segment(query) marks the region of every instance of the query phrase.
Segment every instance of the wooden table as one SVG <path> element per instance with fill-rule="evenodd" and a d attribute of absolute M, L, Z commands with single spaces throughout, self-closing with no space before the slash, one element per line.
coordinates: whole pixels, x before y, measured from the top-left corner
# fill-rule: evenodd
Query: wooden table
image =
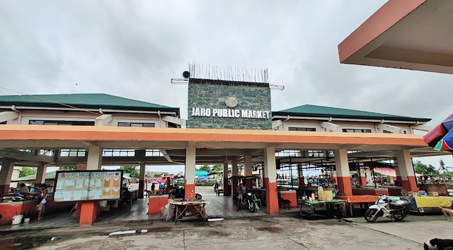
<path fill-rule="evenodd" d="M 203 223 L 207 220 L 207 216 L 205 208 L 206 204 L 210 204 L 208 203 L 210 202 L 201 200 L 202 201 L 184 201 L 170 202 L 170 204 L 174 206 L 174 214 L 175 224 L 179 221 L 181 221 L 183 217 L 190 216 L 196 216 L 202 219 Z"/>
<path fill-rule="evenodd" d="M 348 205 L 349 205 L 350 215 L 352 218 L 353 216 L 354 203 L 355 204 L 360 204 L 361 209 L 363 204 L 365 204 L 366 205 L 371 203 L 375 203 L 379 198 L 379 196 L 371 195 L 356 195 L 354 196 L 337 196 L 337 198 L 344 200 L 346 200 Z"/>
<path fill-rule="evenodd" d="M 300 214 L 303 215 L 303 207 L 305 206 L 309 206 L 310 208 L 310 215 L 312 218 L 315 214 L 316 207 L 319 207 L 326 206 L 330 212 L 332 210 L 332 206 L 337 206 L 338 211 L 340 209 L 343 216 L 346 216 L 346 205 L 345 207 L 346 201 L 344 200 L 332 200 L 330 201 L 304 201 L 299 204 L 301 204 L 300 209 Z"/>

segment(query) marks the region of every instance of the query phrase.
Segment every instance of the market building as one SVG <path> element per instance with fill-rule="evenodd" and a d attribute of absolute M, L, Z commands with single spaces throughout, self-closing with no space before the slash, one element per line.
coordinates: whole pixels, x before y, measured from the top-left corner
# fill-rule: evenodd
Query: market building
<path fill-rule="evenodd" d="M 195 196 L 195 165 L 224 164 L 224 196 L 235 192 L 237 182 L 229 182 L 227 166 L 231 165 L 231 176 L 238 176 L 238 164 L 244 165 L 244 175 L 251 175 L 253 169 L 259 169 L 262 179 L 261 186 L 265 197 L 266 211 L 270 214 L 279 213 L 279 207 L 276 171 L 281 167 L 292 166 L 298 169 L 300 183 L 298 188 L 303 189 L 302 175 L 304 167 L 318 165 L 333 171 L 341 196 L 354 196 L 351 181 L 351 168 L 363 177 L 367 167 L 378 160 L 394 160 L 398 179 L 404 189 L 412 191 L 417 190 L 411 157 L 442 155 L 426 146 L 420 135 L 414 134 L 414 130 L 427 130 L 423 124 L 431 119 L 400 116 L 310 105 L 301 106 L 279 111 L 271 111 L 271 89 L 269 83 L 197 78 L 189 78 L 188 121 L 181 119 L 179 109 L 105 94 L 81 94 L 26 96 L 0 96 L 1 114 L 0 141 L 2 165 L 0 184 L 2 194 L 7 194 L 11 180 L 11 171 L 15 165 L 39 167 L 35 186 L 45 182 L 45 168 L 49 166 L 77 166 L 77 170 L 97 170 L 106 165 L 140 165 L 138 198 L 143 198 L 145 165 L 185 164 L 185 199 Z M 100 211 L 96 202 L 80 202 L 80 225 L 91 225 Z"/>

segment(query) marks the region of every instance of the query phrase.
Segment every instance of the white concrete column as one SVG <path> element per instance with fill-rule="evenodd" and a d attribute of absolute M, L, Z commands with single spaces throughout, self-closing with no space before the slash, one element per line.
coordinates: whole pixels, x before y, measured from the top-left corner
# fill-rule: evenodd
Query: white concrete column
<path fill-rule="evenodd" d="M 233 159 L 232 160 L 232 176 L 238 176 L 238 170 L 237 159 L 235 158 Z"/>
<path fill-rule="evenodd" d="M 39 187 L 40 185 L 45 183 L 45 179 L 47 166 L 44 164 L 41 165 L 37 167 L 37 172 L 35 181 L 34 185 L 35 187 Z"/>
<path fill-rule="evenodd" d="M 18 112 L 10 111 L 3 111 L 5 112 L 0 112 L 0 122 L 6 122 L 4 121 L 8 122 L 10 120 L 17 119 L 19 117 L 19 113 Z"/>
<path fill-rule="evenodd" d="M 335 162 L 337 177 L 338 186 L 341 194 L 344 194 L 348 196 L 352 196 L 351 175 L 349 170 L 349 166 L 347 153 L 347 149 L 339 149 L 337 150 L 333 150 L 335 159 Z"/>
<path fill-rule="evenodd" d="M 100 116 L 95 119 L 95 126 L 106 126 L 112 121 L 113 117 L 111 114 L 105 114 Z"/>
<path fill-rule="evenodd" d="M 8 192 L 11 181 L 13 171 L 14 167 L 14 162 L 7 161 L 3 161 L 2 164 L 0 174 L 0 194 L 2 197 Z"/>
<path fill-rule="evenodd" d="M 277 214 L 279 210 L 279 205 L 277 192 L 276 173 L 275 146 L 267 146 L 264 150 L 264 185 L 266 189 L 266 209 L 269 214 Z"/>
<path fill-rule="evenodd" d="M 245 169 L 244 174 L 245 176 L 249 176 L 252 175 L 252 156 L 249 154 L 248 154 L 244 156 L 244 161 Z"/>
<path fill-rule="evenodd" d="M 87 160 L 87 165 L 86 170 L 100 170 L 102 165 L 102 160 L 103 148 L 96 146 L 90 146 L 89 148 Z"/>
<path fill-rule="evenodd" d="M 195 180 L 196 158 L 196 151 L 195 144 L 189 143 L 190 144 L 186 147 L 186 151 L 185 172 L 185 199 L 189 199 L 193 197 L 195 197 Z"/>
<path fill-rule="evenodd" d="M 409 150 L 398 150 L 400 151 L 396 151 L 397 161 L 397 165 L 399 165 L 395 168 L 397 173 L 397 180 L 401 183 L 402 187 L 408 191 L 417 191 L 418 189 L 417 187 L 415 175 L 412 163 L 412 159 Z"/>

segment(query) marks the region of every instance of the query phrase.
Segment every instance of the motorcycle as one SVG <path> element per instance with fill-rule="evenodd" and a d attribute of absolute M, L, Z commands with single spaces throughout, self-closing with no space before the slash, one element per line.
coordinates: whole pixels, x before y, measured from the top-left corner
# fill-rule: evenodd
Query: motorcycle
<path fill-rule="evenodd" d="M 391 202 L 389 198 L 382 194 L 379 199 L 376 201 L 375 205 L 370 206 L 366 212 L 365 211 L 364 217 L 367 222 L 374 222 L 377 218 L 381 217 L 385 217 L 397 222 L 402 220 L 406 217 L 408 208 L 409 202 L 400 200 L 399 201 Z"/>
<path fill-rule="evenodd" d="M 249 210 L 249 212 L 254 213 L 256 210 L 255 198 L 255 194 L 253 192 L 249 191 L 248 191 L 242 195 L 242 199 L 240 203 L 240 207 L 243 208 L 245 208 Z"/>

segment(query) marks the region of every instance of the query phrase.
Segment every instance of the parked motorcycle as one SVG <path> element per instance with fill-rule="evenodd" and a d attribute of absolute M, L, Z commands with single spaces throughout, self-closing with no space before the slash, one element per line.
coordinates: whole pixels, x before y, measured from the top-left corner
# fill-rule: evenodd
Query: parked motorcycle
<path fill-rule="evenodd" d="M 386 217 L 392 220 L 397 222 L 402 220 L 406 217 L 408 208 L 409 202 L 400 200 L 399 201 L 391 202 L 389 198 L 385 195 L 381 195 L 379 199 L 376 201 L 375 205 L 370 206 L 366 212 L 365 211 L 364 217 L 367 222 L 374 222 L 377 218 L 382 217 Z"/>
<path fill-rule="evenodd" d="M 242 208 L 246 208 L 247 209 L 252 213 L 254 213 L 256 210 L 255 198 L 255 194 L 253 192 L 249 191 L 246 192 L 246 193 L 242 195 L 242 199 L 240 205 Z"/>

